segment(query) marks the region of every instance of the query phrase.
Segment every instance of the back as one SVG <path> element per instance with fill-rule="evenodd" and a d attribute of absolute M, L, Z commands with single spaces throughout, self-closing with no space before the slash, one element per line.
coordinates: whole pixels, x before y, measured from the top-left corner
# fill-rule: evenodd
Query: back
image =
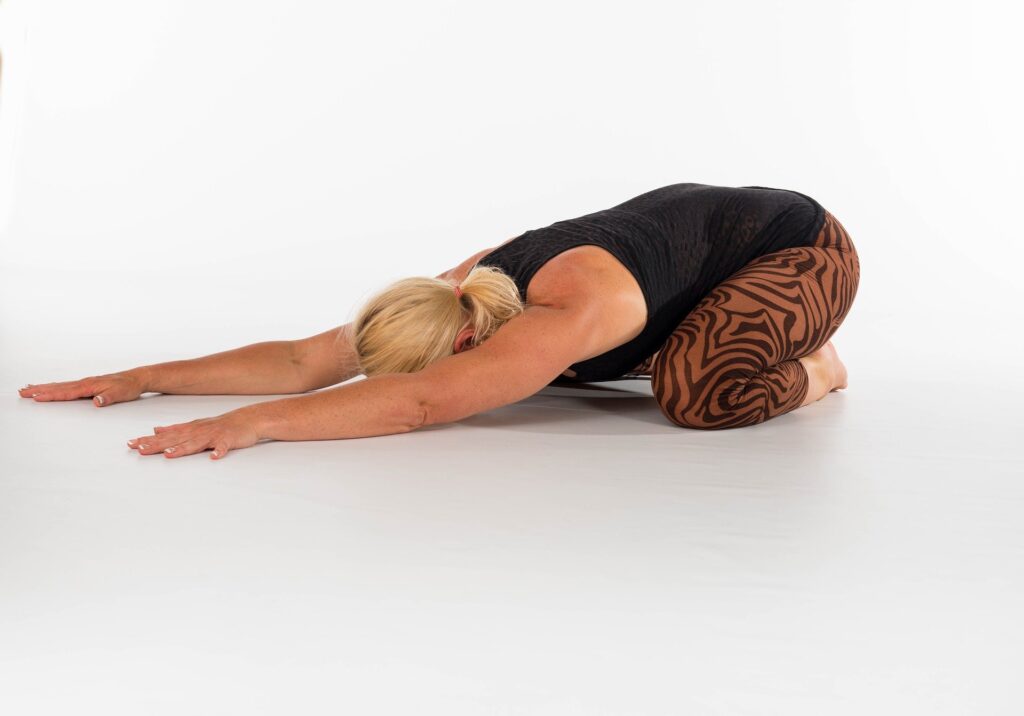
<path fill-rule="evenodd" d="M 483 257 L 476 264 L 496 266 L 506 271 L 515 281 L 525 302 L 530 278 L 552 257 L 575 246 L 591 244 L 605 248 L 633 273 L 644 294 L 649 318 L 642 332 L 632 340 L 605 353 L 569 366 L 577 375 L 573 378 L 560 377 L 556 382 L 578 382 L 607 380 L 621 376 L 658 350 L 679 323 L 711 289 L 758 256 L 790 247 L 811 245 L 824 220 L 824 208 L 812 198 L 794 191 L 761 187 L 726 187 L 682 182 L 646 192 L 613 207 L 527 231 Z"/>

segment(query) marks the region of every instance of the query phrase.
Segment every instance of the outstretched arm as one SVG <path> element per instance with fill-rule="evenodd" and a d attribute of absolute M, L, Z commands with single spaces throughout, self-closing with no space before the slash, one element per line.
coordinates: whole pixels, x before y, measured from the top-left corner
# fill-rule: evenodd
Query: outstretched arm
<path fill-rule="evenodd" d="M 416 373 L 380 375 L 320 393 L 247 406 L 240 410 L 250 412 L 259 437 L 280 440 L 331 439 L 376 436 L 410 431 L 423 426 L 452 422 L 524 399 L 538 392 L 591 349 L 593 311 L 531 305 L 523 314 L 512 319 L 482 344 L 470 350 L 441 359 Z"/>
<path fill-rule="evenodd" d="M 478 347 L 442 359 L 416 373 L 379 375 L 320 392 L 245 406 L 216 417 L 158 428 L 154 434 L 132 441 L 142 454 L 151 454 L 172 448 L 169 458 L 215 449 L 214 457 L 222 457 L 228 450 L 247 447 L 263 439 L 295 441 L 337 439 L 376 436 L 407 432 L 425 426 L 451 422 L 524 399 L 542 389 L 571 364 L 593 353 L 598 319 L 593 310 L 530 306 L 523 314 L 512 319 Z"/>
<path fill-rule="evenodd" d="M 295 356 L 295 341 L 276 340 L 256 343 L 196 358 L 177 360 L 142 366 L 131 370 L 140 375 L 144 392 L 189 395 L 225 394 L 259 395 L 302 392 L 304 383 Z"/>
<path fill-rule="evenodd" d="M 21 396 L 41 402 L 64 401 L 90 397 L 98 407 L 135 400 L 144 392 L 176 394 L 236 394 L 259 395 L 304 392 L 346 381 L 358 374 L 358 362 L 352 345 L 350 323 L 304 339 L 265 341 L 197 358 L 141 366 L 120 372 L 91 376 L 78 380 L 28 385 L 18 391 Z"/>
<path fill-rule="evenodd" d="M 146 391 L 176 394 L 228 394 L 261 395 L 288 393 L 301 393 L 345 381 L 359 373 L 350 337 L 350 323 L 304 339 L 261 342 L 193 359 L 174 361 L 132 369 L 140 373 Z"/>

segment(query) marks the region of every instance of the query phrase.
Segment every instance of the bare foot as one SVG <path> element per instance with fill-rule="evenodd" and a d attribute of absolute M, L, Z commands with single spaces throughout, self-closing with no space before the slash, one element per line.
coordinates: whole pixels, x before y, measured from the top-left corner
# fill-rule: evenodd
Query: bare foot
<path fill-rule="evenodd" d="M 805 366 L 811 366 L 817 369 L 822 377 L 826 388 L 825 392 L 830 392 L 837 389 L 845 389 L 847 385 L 847 369 L 840 359 L 831 339 L 818 350 L 800 360 L 805 361 Z"/>
<path fill-rule="evenodd" d="M 847 369 L 840 359 L 832 342 L 828 341 L 825 345 L 813 353 L 799 359 L 807 371 L 809 383 L 807 394 L 802 405 L 806 405 L 819 399 L 831 391 L 847 388 Z"/>
<path fill-rule="evenodd" d="M 840 389 L 847 389 L 847 370 L 844 363 L 840 359 L 834 346 L 830 340 L 819 350 L 830 352 L 830 362 L 832 370 L 832 386 L 829 392 Z"/>

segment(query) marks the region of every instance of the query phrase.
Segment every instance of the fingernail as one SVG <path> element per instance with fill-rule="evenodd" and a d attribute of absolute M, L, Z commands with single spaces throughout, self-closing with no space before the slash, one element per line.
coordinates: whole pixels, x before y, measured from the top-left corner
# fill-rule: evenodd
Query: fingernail
<path fill-rule="evenodd" d="M 41 393 L 36 392 L 31 394 L 31 397 L 35 397 Z"/>
<path fill-rule="evenodd" d="M 149 447 L 145 444 L 140 444 L 139 447 L 141 449 L 146 449 Z"/>
<path fill-rule="evenodd" d="M 102 396 L 96 396 L 97 403 L 101 406 L 104 402 L 104 397 Z"/>
<path fill-rule="evenodd" d="M 218 450 L 214 450 L 212 454 L 214 457 L 218 457 L 220 456 L 220 452 Z"/>
<path fill-rule="evenodd" d="M 128 446 L 130 447 L 134 447 L 135 442 L 136 444 L 137 439 L 131 439 L 127 441 Z"/>
<path fill-rule="evenodd" d="M 175 451 L 175 448 L 173 447 L 169 447 L 164 450 L 165 453 L 171 453 Z"/>

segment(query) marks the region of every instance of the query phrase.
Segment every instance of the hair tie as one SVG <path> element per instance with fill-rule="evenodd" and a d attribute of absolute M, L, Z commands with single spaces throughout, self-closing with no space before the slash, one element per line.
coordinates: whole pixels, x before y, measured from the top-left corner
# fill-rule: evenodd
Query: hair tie
<path fill-rule="evenodd" d="M 462 295 L 462 291 L 459 285 L 455 285 L 454 288 L 455 293 L 457 297 L 461 299 Z"/>

